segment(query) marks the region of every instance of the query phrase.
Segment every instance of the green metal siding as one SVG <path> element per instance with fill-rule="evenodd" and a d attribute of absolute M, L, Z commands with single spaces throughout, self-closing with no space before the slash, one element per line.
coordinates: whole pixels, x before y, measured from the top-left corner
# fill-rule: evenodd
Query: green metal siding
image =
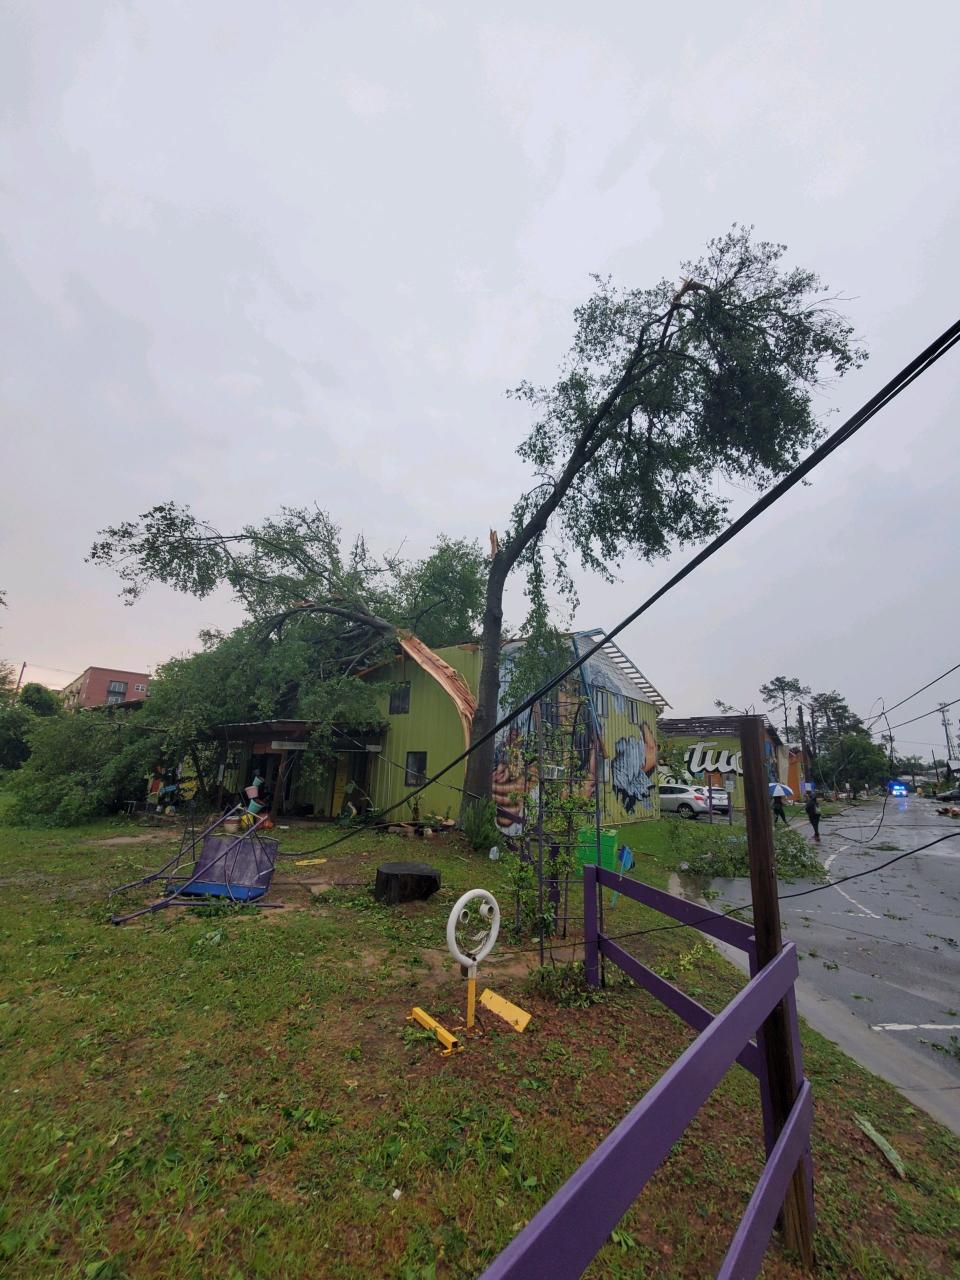
<path fill-rule="evenodd" d="M 405 656 L 371 678 L 383 686 L 377 700 L 388 724 L 381 753 L 373 758 L 370 793 L 375 806 L 382 809 L 402 799 L 409 790 L 404 783 L 407 752 L 427 752 L 426 771 L 430 775 L 464 750 L 464 737 L 460 719 L 452 700 L 438 683 L 409 658 Z M 443 780 L 430 786 L 418 798 L 419 814 L 456 818 L 459 813 L 462 787 L 466 766 L 462 763 L 449 771 Z M 455 646 L 437 650 L 437 655 L 462 674 L 473 692 L 479 687 L 480 651 L 474 646 Z M 389 687 L 398 681 L 410 681 L 409 712 L 395 715 L 389 715 Z M 398 821 L 411 815 L 400 808 L 394 815 Z"/>
<path fill-rule="evenodd" d="M 735 810 L 743 810 L 744 806 L 740 740 L 738 735 L 705 734 L 700 736 L 692 735 L 669 736 L 668 742 L 671 747 L 678 747 L 686 753 L 700 746 L 699 760 L 687 759 L 687 775 L 697 785 L 707 785 L 708 775 L 703 766 L 692 772 L 688 765 L 704 760 L 715 765 L 722 762 L 724 771 L 710 770 L 711 785 L 724 786 L 728 777 L 733 776 L 735 780 L 735 788 L 730 797 Z"/>

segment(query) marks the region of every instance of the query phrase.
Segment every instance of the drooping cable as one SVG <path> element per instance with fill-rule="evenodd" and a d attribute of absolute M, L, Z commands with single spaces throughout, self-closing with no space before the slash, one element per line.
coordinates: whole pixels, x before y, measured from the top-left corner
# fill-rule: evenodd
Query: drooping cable
<path fill-rule="evenodd" d="M 380 818 L 406 804 L 445 775 L 561 683 L 740 533 L 824 461 L 900 393 L 960 341 L 960 319 L 954 323 L 909 363 L 803 460 L 636 608 L 565 668 L 475 739 L 469 746 L 400 800 L 381 811 Z M 357 827 L 325 847 L 330 847 L 351 838 L 365 827 Z"/>

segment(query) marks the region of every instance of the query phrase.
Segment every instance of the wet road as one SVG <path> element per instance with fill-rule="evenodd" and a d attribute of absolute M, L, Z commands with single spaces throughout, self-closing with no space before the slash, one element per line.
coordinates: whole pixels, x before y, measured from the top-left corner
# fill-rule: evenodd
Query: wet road
<path fill-rule="evenodd" d="M 781 903 L 785 930 L 805 957 L 801 964 L 804 981 L 845 1004 L 878 1035 L 893 1036 L 906 1045 L 932 1056 L 960 1079 L 960 821 L 937 817 L 935 803 L 914 797 L 889 799 L 880 829 L 881 800 L 823 822 L 821 856 L 832 881 L 866 870 L 954 830 L 958 836 L 855 881 Z M 794 893 L 805 885 L 782 885 L 781 894 Z M 957 1056 L 941 1050 L 952 1048 L 950 1037 L 955 1037 Z"/>
<path fill-rule="evenodd" d="M 935 802 L 912 797 L 888 800 L 880 830 L 881 799 L 822 821 L 819 852 L 832 882 L 869 869 L 952 831 L 956 837 L 852 882 L 793 899 L 785 896 L 811 886 L 809 882 L 780 883 L 784 934 L 795 941 L 801 956 L 801 982 L 807 993 L 803 1011 L 812 1024 L 837 1041 L 864 1064 L 902 1086 L 915 1082 L 918 1088 L 952 1090 L 951 1106 L 960 1105 L 960 821 L 937 817 Z M 743 881 L 717 881 L 721 900 L 732 905 L 749 897 Z M 810 824 L 800 822 L 795 828 L 808 837 Z M 854 1028 L 843 1011 L 857 1020 Z"/>

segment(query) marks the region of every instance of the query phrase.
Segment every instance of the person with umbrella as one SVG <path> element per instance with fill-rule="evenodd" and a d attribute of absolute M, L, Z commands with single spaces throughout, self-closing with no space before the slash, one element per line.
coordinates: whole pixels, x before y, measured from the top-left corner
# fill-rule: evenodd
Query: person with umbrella
<path fill-rule="evenodd" d="M 777 782 L 770 784 L 770 791 L 772 798 L 772 803 L 774 819 L 774 827 L 778 821 L 782 821 L 785 826 L 789 825 L 783 802 L 784 796 L 792 798 L 792 790 L 784 784 Z"/>

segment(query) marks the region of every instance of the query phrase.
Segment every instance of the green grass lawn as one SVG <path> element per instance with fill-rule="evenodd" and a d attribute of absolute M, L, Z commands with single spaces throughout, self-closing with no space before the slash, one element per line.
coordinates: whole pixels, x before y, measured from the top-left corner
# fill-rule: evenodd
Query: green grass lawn
<path fill-rule="evenodd" d="M 0 830 L 0 1273 L 7 1277 L 110 1278 L 393 1277 L 402 1280 L 476 1276 L 693 1038 L 676 1018 L 631 984 L 618 982 L 598 1003 L 562 1008 L 527 973 L 536 953 L 504 938 L 480 977 L 534 1014 L 523 1036 L 487 1015 L 462 1054 L 444 1060 L 428 1037 L 404 1020 L 415 1002 L 452 1027 L 462 1019 L 463 984 L 442 943 L 444 919 L 460 891 L 481 885 L 497 892 L 509 923 L 510 896 L 502 866 L 471 854 L 455 836 L 424 843 L 366 834 L 331 851 L 325 863 L 282 862 L 270 898 L 285 905 L 276 911 L 171 910 L 118 929 L 108 923 L 107 889 L 161 863 L 176 845 L 174 835 L 116 821 L 69 831 Z M 813 1033 L 805 1032 L 806 1063 L 815 1093 L 819 1276 L 910 1277 L 957 1275 L 960 1262 L 960 1143 Z M 705 1277 L 720 1261 L 762 1165 L 756 1082 L 734 1067 L 587 1274 L 593 1277 Z M 634 939 L 632 951 L 712 1008 L 721 1008 L 743 980 L 692 931 L 681 929 Z M 368 889 L 378 861 L 400 854 L 430 860 L 443 872 L 443 890 L 428 902 L 390 909 L 374 904 Z M 630 837 L 644 878 L 665 885 L 671 868 L 666 823 L 650 823 Z M 852 1120 L 854 1109 L 869 1117 L 906 1160 L 908 1178 L 902 1182 Z M 622 897 L 606 921 L 619 932 L 663 921 Z M 279 831 L 284 851 L 306 850 L 331 838 L 331 832 Z M 799 1278 L 792 1261 L 774 1244 L 763 1275 Z M 557 944 L 557 964 L 572 953 Z"/>

